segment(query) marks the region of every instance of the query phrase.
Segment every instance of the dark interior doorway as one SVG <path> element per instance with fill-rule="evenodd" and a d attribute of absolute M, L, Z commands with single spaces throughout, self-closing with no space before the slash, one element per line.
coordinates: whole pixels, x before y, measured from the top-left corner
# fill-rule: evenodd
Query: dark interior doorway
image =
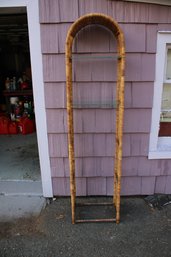
<path fill-rule="evenodd" d="M 31 67 L 29 45 L 28 25 L 27 20 L 27 13 L 25 7 L 18 7 L 16 8 L 0 8 L 0 60 L 1 58 L 0 67 L 0 180 L 30 180 L 37 181 L 41 180 L 40 174 L 39 159 L 38 151 L 36 130 L 34 114 L 34 98 L 32 88 L 32 84 Z"/>

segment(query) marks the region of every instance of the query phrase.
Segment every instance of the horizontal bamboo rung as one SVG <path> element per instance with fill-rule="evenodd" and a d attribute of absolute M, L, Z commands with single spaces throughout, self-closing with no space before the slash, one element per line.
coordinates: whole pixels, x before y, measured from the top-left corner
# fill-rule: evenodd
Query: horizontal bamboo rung
<path fill-rule="evenodd" d="M 93 203 L 87 202 L 89 203 L 83 202 L 85 203 L 77 203 L 76 206 L 102 206 L 109 205 L 113 205 L 113 203 L 104 202 L 98 203 Z"/>
<path fill-rule="evenodd" d="M 116 219 L 114 218 L 111 218 L 107 219 L 81 219 L 83 220 L 79 219 L 81 220 L 76 220 L 76 223 L 94 223 L 98 222 L 96 223 L 101 222 L 116 222 Z"/>
<path fill-rule="evenodd" d="M 102 56 L 98 55 L 100 56 L 96 55 L 79 55 L 75 56 L 73 55 L 69 58 L 72 59 L 84 59 L 82 60 L 87 59 L 94 59 L 94 60 L 98 59 L 102 59 L 117 60 L 125 57 L 123 56 L 106 56 L 100 55 Z"/>

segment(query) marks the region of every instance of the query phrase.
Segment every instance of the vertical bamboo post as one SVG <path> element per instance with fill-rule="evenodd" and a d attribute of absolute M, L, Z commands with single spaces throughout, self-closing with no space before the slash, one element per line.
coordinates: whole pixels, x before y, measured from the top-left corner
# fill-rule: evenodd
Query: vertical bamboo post
<path fill-rule="evenodd" d="M 123 131 L 123 126 L 124 106 L 124 80 L 125 60 L 125 50 L 123 33 L 118 34 L 118 53 L 120 57 L 118 60 L 117 83 L 117 99 L 118 103 L 116 127 L 116 147 L 115 162 L 116 160 L 115 167 L 115 185 L 116 187 L 114 196 L 116 209 L 116 223 L 119 223 L 120 219 L 120 197 L 121 181 L 122 161 L 122 151 Z"/>
<path fill-rule="evenodd" d="M 75 224 L 75 206 L 76 190 L 75 171 L 75 165 L 74 146 L 74 134 L 73 115 L 73 101 L 72 82 L 72 44 L 73 38 L 72 38 L 69 33 L 68 39 L 66 43 L 66 50 L 65 48 L 66 54 L 66 78 L 67 98 L 67 110 L 68 114 L 67 118 L 68 128 L 68 152 L 69 156 L 70 176 L 70 182 L 71 200 L 71 204 L 72 220 L 72 224 Z"/>
<path fill-rule="evenodd" d="M 113 201 L 116 208 L 117 200 L 117 194 L 118 178 L 118 157 L 117 159 L 118 153 L 118 143 L 119 145 L 118 139 L 119 117 L 119 108 L 120 104 L 119 99 L 120 80 L 119 74 L 120 72 L 120 59 L 118 59 L 117 62 L 117 78 L 116 95 L 116 124 L 115 147 L 115 155 L 114 172 L 114 186 L 113 197 Z"/>

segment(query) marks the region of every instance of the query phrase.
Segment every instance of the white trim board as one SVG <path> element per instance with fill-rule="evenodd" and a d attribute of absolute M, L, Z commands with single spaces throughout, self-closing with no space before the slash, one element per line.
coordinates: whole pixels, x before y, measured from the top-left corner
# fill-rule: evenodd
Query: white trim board
<path fill-rule="evenodd" d="M 171 6 L 171 0 L 125 0 L 123 1 L 130 2 L 138 2 L 142 3 L 155 4 L 164 5 Z"/>
<path fill-rule="evenodd" d="M 34 97 L 35 112 L 37 135 L 38 145 L 41 174 L 43 193 L 43 197 L 53 197 L 52 186 L 51 173 L 50 164 L 48 142 L 47 129 L 47 125 L 45 107 L 44 93 L 43 72 L 42 62 L 41 45 L 40 33 L 39 14 L 39 0 L 31 0 L 33 1 L 25 0 L 0 0 L 0 7 L 26 7 L 27 11 L 28 21 L 29 36 L 30 52 L 32 72 L 33 91 Z"/>
<path fill-rule="evenodd" d="M 150 137 L 149 150 L 149 154 L 148 158 L 151 159 L 170 159 L 171 157 L 171 137 L 158 137 L 160 119 L 161 103 L 163 87 L 164 80 L 165 68 L 166 56 L 167 44 L 171 44 L 171 31 L 165 31 L 161 32 L 162 31 L 158 32 L 157 43 L 156 64 L 156 71 L 154 87 L 154 95 L 153 102 L 152 115 L 151 130 Z"/>

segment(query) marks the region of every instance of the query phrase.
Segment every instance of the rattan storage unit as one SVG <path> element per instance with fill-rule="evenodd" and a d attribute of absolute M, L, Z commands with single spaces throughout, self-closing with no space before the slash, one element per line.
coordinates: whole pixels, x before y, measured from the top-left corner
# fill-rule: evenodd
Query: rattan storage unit
<path fill-rule="evenodd" d="M 125 58 L 125 49 L 124 36 L 122 31 L 116 22 L 110 17 L 100 13 L 91 13 L 81 17 L 73 23 L 68 32 L 66 40 L 66 47 L 65 51 L 66 55 L 66 77 L 67 97 L 68 131 L 68 146 L 69 154 L 70 176 L 71 205 L 72 217 L 72 223 L 83 222 L 116 221 L 118 224 L 120 220 L 120 191 L 121 177 L 122 155 L 122 142 L 123 126 L 124 104 L 124 80 Z M 112 219 L 108 219 L 80 220 L 76 220 L 75 214 L 76 208 L 76 192 L 75 169 L 74 137 L 73 110 L 73 100 L 72 77 L 72 47 L 73 41 L 75 37 L 80 30 L 89 25 L 100 25 L 110 30 L 116 39 L 117 43 L 117 78 L 116 101 L 117 104 L 116 109 L 116 132 L 115 139 L 116 143 L 115 150 L 114 184 L 113 203 L 115 207 L 116 211 L 116 217 Z"/>

